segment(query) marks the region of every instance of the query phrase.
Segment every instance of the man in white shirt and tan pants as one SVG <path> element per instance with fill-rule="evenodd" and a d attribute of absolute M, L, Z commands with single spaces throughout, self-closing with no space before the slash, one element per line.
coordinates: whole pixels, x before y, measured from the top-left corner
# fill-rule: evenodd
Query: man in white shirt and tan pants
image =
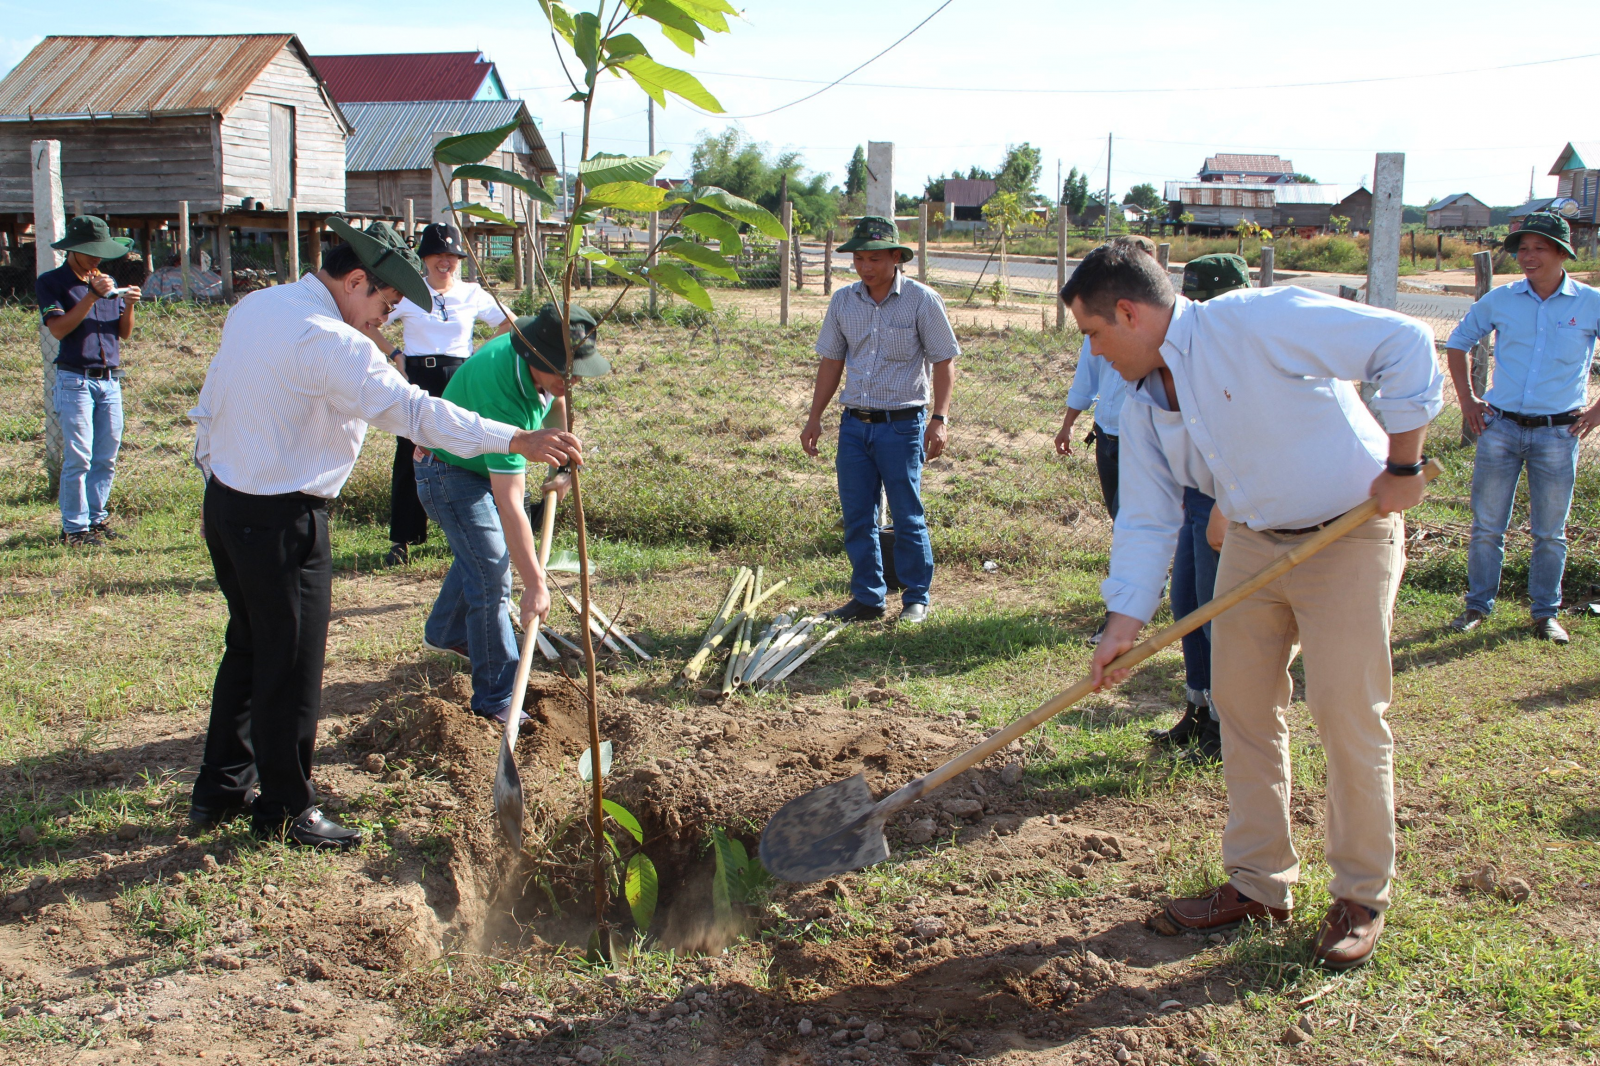
<path fill-rule="evenodd" d="M 403 295 L 423 304 L 431 299 L 414 251 L 384 222 L 361 232 L 334 218 L 328 224 L 348 242 L 326 255 L 322 269 L 296 282 L 251 293 L 231 310 L 191 419 L 197 424 L 195 460 L 207 479 L 202 529 L 230 615 L 215 685 L 205 753 L 192 795 L 190 827 L 201 831 L 249 813 L 257 836 L 301 846 L 350 848 L 361 836 L 321 815 L 310 779 L 330 608 L 332 565 L 326 508 L 353 469 L 368 425 L 462 456 L 514 452 L 550 465 L 581 462 L 581 444 L 569 433 L 554 430 L 526 431 L 473 414 L 406 382 L 364 332 L 381 324 Z"/>
<path fill-rule="evenodd" d="M 1092 347 L 1131 384 L 1121 418 L 1121 505 L 1113 536 L 1110 575 L 1102 587 L 1111 618 L 1092 662 L 1094 679 L 1110 685 L 1126 675 L 1105 668 L 1132 645 L 1156 609 L 1179 527 L 1185 486 L 1211 493 L 1228 521 L 1215 588 L 1220 595 L 1371 495 L 1380 514 L 1212 622 L 1213 702 L 1219 714 L 1229 813 L 1222 844 L 1228 882 L 1197 898 L 1172 901 L 1152 924 L 1159 932 L 1211 931 L 1247 920 L 1286 921 L 1300 866 L 1291 838 L 1287 709 L 1293 693 L 1289 665 L 1304 646 L 1307 701 L 1328 759 L 1326 849 L 1334 901 L 1320 925 L 1313 955 L 1325 967 L 1344 970 L 1369 960 L 1380 935 L 1394 869 L 1393 739 L 1384 716 L 1391 699 L 1390 624 L 1404 562 L 1403 510 L 1423 499 L 1422 445 L 1427 425 L 1442 407 L 1442 381 L 1428 328 L 1403 316 L 1292 287 L 1236 291 L 1199 304 L 1174 295 L 1166 273 L 1139 252 L 1105 246 L 1087 256 L 1061 294 Z M 1352 381 L 1376 382 L 1387 434 L 1362 403 Z"/>

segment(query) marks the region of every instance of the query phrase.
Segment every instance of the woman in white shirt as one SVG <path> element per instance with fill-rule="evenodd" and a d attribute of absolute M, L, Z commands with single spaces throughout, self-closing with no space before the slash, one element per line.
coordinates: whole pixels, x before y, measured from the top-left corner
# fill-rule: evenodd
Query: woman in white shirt
<path fill-rule="evenodd" d="M 434 306 L 425 309 L 404 298 L 387 321 L 404 325 L 403 347 L 392 350 L 391 358 L 406 378 L 434 396 L 441 396 L 455 369 L 473 353 L 473 328 L 479 319 L 496 328 L 496 335 L 509 331 L 511 323 L 492 297 L 480 285 L 460 279 L 460 265 L 466 256 L 456 228 L 438 222 L 424 228 L 418 249 Z M 397 437 L 392 476 L 390 538 L 392 545 L 384 564 L 395 565 L 407 563 L 409 546 L 427 541 L 428 520 L 417 494 L 412 462 L 414 443 Z"/>

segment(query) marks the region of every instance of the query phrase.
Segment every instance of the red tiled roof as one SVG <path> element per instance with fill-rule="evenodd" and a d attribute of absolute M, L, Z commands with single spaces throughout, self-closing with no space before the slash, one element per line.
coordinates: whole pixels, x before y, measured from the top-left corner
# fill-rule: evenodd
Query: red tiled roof
<path fill-rule="evenodd" d="M 380 54 L 316 56 L 312 58 L 337 102 L 382 102 L 474 99 L 495 66 L 478 52 Z"/>
<path fill-rule="evenodd" d="M 1235 172 L 1255 174 L 1289 174 L 1293 172 L 1292 163 L 1276 155 L 1236 154 L 1220 153 L 1205 160 L 1204 170 L 1216 172 Z"/>

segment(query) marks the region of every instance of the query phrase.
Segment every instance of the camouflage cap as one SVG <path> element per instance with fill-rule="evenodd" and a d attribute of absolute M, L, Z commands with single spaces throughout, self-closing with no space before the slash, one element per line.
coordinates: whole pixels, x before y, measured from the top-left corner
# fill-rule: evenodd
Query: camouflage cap
<path fill-rule="evenodd" d="M 1226 292 L 1241 288 L 1248 288 L 1250 284 L 1249 270 L 1246 261 L 1238 255 L 1217 253 L 1200 256 L 1188 262 L 1184 269 L 1182 284 L 1183 295 L 1191 300 L 1204 301 Z"/>
<path fill-rule="evenodd" d="M 1576 257 L 1572 247 L 1570 225 L 1566 219 L 1552 212 L 1532 212 L 1526 216 L 1520 228 L 1505 237 L 1504 246 L 1506 251 L 1515 254 L 1524 234 L 1532 233 L 1543 237 L 1559 247 L 1569 257 Z"/>
<path fill-rule="evenodd" d="M 914 254 L 912 249 L 901 241 L 898 228 L 892 218 L 868 215 L 857 220 L 850 239 L 839 245 L 837 251 L 846 252 L 899 249 L 902 261 L 909 261 Z"/>

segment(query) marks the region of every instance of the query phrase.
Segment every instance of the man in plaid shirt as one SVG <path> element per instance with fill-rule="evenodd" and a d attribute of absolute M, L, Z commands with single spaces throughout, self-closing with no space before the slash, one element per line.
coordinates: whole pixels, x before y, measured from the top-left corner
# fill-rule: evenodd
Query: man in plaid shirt
<path fill-rule="evenodd" d="M 901 264 L 913 257 L 891 219 L 868 215 L 857 222 L 852 236 L 838 251 L 853 253 L 854 268 L 861 280 L 833 294 L 815 349 L 820 359 L 810 413 L 800 436 L 806 454 L 817 457 L 822 415 L 845 378 L 836 469 L 844 521 L 845 548 L 852 564 L 852 600 L 830 614 L 843 621 L 883 618 L 887 593 L 875 512 L 881 491 L 886 495 L 894 525 L 894 567 L 903 591 L 900 623 L 913 624 L 926 621 L 934 564 L 920 492 L 922 462 L 939 457 L 946 445 L 948 412 L 958 345 L 939 294 L 902 274 Z"/>

